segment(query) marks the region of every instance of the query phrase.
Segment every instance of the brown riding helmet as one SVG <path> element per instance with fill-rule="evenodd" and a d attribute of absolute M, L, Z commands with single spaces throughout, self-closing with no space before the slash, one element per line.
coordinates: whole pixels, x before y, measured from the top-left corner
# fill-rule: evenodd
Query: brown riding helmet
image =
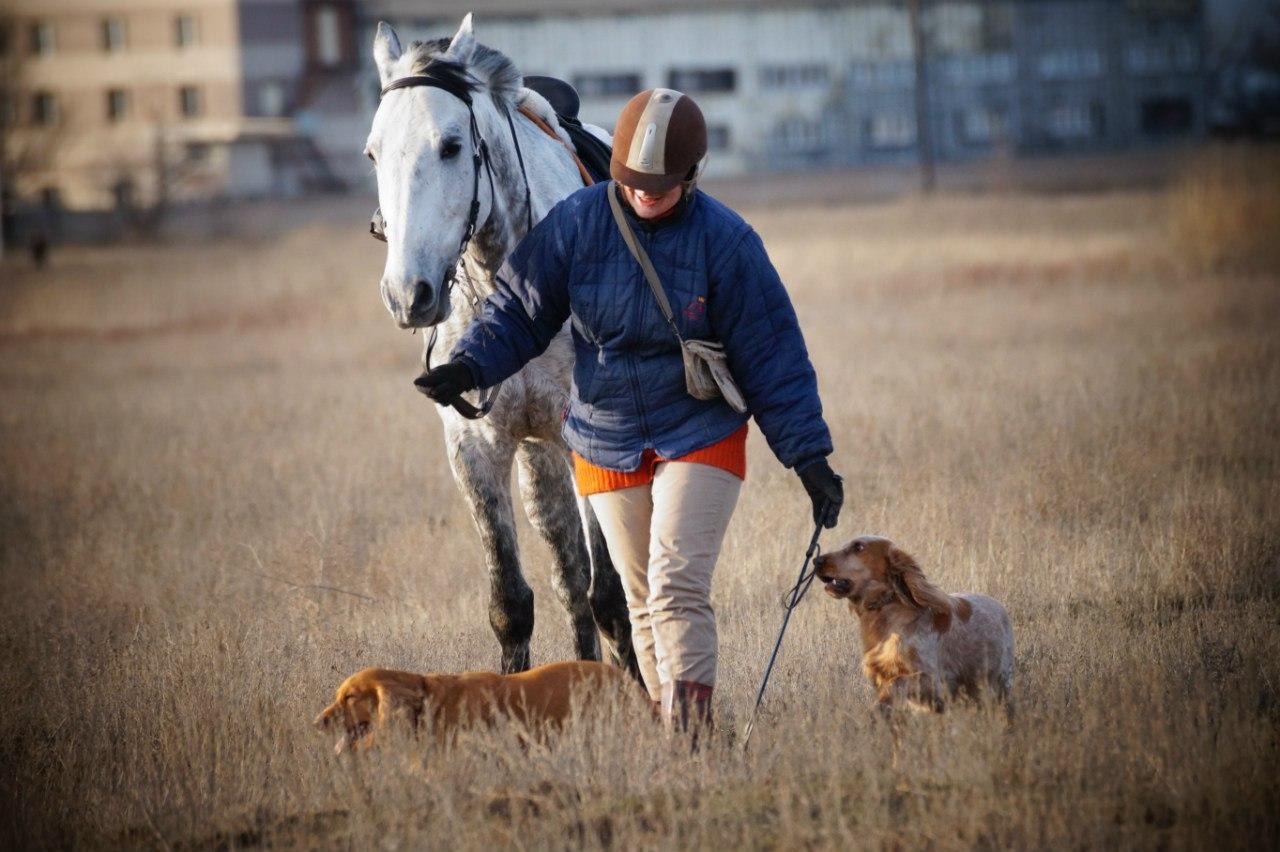
<path fill-rule="evenodd" d="M 707 129 L 701 110 L 690 97 L 672 89 L 656 88 L 637 94 L 623 107 L 615 129 L 610 170 L 612 177 L 621 184 L 647 192 L 661 193 L 695 177 L 695 169 L 707 152 Z"/>

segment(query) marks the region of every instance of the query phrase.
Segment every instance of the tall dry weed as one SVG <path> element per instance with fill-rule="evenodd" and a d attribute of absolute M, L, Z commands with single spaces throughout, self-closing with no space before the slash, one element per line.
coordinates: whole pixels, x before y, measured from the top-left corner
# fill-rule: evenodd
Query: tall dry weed
<path fill-rule="evenodd" d="M 921 199 L 883 206 L 747 210 L 787 281 L 811 347 L 849 501 L 828 548 L 858 533 L 886 533 L 914 554 L 941 588 L 991 593 L 1008 605 L 1017 638 L 1016 723 L 980 709 L 907 720 L 898 761 L 860 669 L 857 627 L 843 606 L 814 594 L 797 611 L 748 755 L 733 747 L 782 615 L 777 603 L 807 540 L 808 505 L 793 474 L 780 468 L 753 426 L 746 482 L 715 579 L 721 662 L 715 699 L 723 736 L 694 758 L 653 728 L 610 717 L 586 720 L 546 747 L 521 748 L 510 731 L 471 734 L 450 751 L 405 740 L 343 759 L 309 723 L 344 676 L 366 665 L 444 671 L 494 667 L 498 651 L 487 621 L 485 573 L 474 531 L 448 472 L 438 417 L 411 387 L 421 341 L 396 331 L 376 297 L 381 247 L 353 228 L 301 233 L 266 245 L 64 251 L 41 276 L 7 266 L 0 307 L 0 848 L 933 848 L 1259 848 L 1280 835 L 1280 632 L 1280 292 L 1273 275 L 1167 275 L 1154 193 Z M 548 550 L 523 523 L 520 544 L 538 615 L 532 651 L 538 663 L 572 654 L 565 613 L 553 594 Z"/>
<path fill-rule="evenodd" d="M 1169 192 L 1168 200 L 1173 249 L 1178 256 L 1199 270 L 1280 270 L 1280 147 L 1245 144 L 1221 144 L 1202 149 L 1188 156 L 1179 178 Z"/>

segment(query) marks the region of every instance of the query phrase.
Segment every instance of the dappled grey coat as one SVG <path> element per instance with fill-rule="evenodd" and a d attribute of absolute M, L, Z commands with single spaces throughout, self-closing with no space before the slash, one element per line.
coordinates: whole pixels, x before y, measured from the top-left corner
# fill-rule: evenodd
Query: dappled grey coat
<path fill-rule="evenodd" d="M 576 361 L 563 433 L 568 445 L 592 463 L 615 470 L 636 470 L 647 447 L 670 459 L 725 439 L 747 420 L 722 400 L 697 400 L 686 392 L 680 348 L 634 258 L 630 255 L 612 217 L 606 193 L 613 183 L 603 183 L 579 191 L 560 202 L 523 240 L 497 275 L 497 288 L 454 350 L 453 357 L 469 364 L 481 388 L 500 382 L 542 351 L 571 315 Z M 725 344 L 729 366 L 773 452 L 786 467 L 802 468 L 832 452 L 830 434 L 822 416 L 815 376 L 791 302 L 757 234 L 739 215 L 699 190 L 668 217 L 650 224 L 632 216 L 633 228 L 660 276 L 684 337 L 719 339 Z"/>

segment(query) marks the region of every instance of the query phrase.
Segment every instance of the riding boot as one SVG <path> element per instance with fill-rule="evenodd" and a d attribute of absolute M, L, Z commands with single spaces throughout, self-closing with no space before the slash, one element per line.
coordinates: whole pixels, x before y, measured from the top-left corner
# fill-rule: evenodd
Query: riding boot
<path fill-rule="evenodd" d="M 662 684 L 662 709 L 663 719 L 669 730 L 679 733 L 688 733 L 691 738 L 691 748 L 698 750 L 700 737 L 704 733 L 709 735 L 713 728 L 712 701 L 713 687 L 690 681 L 675 681 Z"/>

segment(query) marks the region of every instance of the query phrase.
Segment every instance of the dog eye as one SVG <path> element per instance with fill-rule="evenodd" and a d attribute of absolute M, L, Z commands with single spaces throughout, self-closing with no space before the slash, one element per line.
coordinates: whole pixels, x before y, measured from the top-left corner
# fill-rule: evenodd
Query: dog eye
<path fill-rule="evenodd" d="M 861 542 L 855 542 L 852 549 L 855 554 L 863 552 L 865 548 L 864 544 Z"/>
<path fill-rule="evenodd" d="M 369 160 L 376 165 L 377 162 L 374 153 L 370 150 L 366 149 L 364 153 Z"/>

